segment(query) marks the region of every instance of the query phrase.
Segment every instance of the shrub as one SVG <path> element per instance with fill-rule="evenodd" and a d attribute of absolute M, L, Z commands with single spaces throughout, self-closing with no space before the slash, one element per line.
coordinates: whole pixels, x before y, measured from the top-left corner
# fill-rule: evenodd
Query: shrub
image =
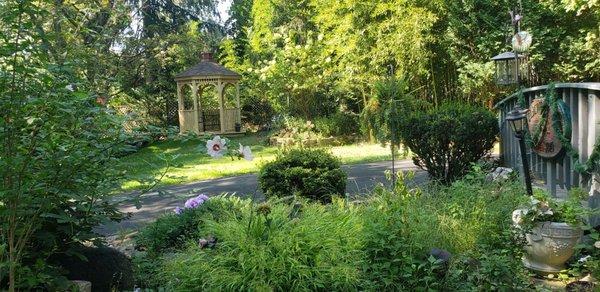
<path fill-rule="evenodd" d="M 56 258 L 60 266 L 68 272 L 67 277 L 73 280 L 84 280 L 92 282 L 92 291 L 110 291 L 114 288 L 119 291 L 130 290 L 134 289 L 134 283 L 132 265 L 129 259 L 122 253 L 115 249 L 106 247 L 95 248 L 93 247 L 81 247 L 75 250 L 78 256 L 74 255 L 57 257 Z"/>
<path fill-rule="evenodd" d="M 350 291 L 357 290 L 360 280 L 361 255 L 360 250 L 360 216 L 355 215 L 356 208 L 345 206 L 343 200 L 336 200 L 332 205 L 322 205 L 315 203 L 303 204 L 298 216 L 293 216 L 296 212 L 295 207 L 285 204 L 264 204 L 254 208 L 254 213 L 250 213 L 253 204 L 248 200 L 241 217 L 232 217 L 221 222 L 207 221 L 205 232 L 214 236 L 219 240 L 216 249 L 204 249 L 194 246 L 166 262 L 164 278 L 168 280 L 168 288 L 180 291 L 200 290 L 255 291 Z"/>
<path fill-rule="evenodd" d="M 174 251 L 180 248 L 190 239 L 197 239 L 199 230 L 205 220 L 210 219 L 217 220 L 226 213 L 231 212 L 236 212 L 236 200 L 232 199 L 225 199 L 222 197 L 213 197 L 205 202 L 197 208 L 193 209 L 186 209 L 180 214 L 173 213 L 164 215 L 140 231 L 136 237 L 136 249 L 145 251 L 150 255 L 158 255 L 170 251 Z"/>
<path fill-rule="evenodd" d="M 520 266 L 520 246 L 512 238 L 510 213 L 528 198 L 517 180 L 500 183 L 486 183 L 484 174 L 477 170 L 463 179 L 449 186 L 433 185 L 422 190 L 409 190 L 401 178 L 393 191 L 378 188 L 374 190 L 374 195 L 365 205 L 365 209 L 360 215 L 363 219 L 364 250 L 366 259 L 363 271 L 365 275 L 364 290 L 376 290 L 409 291 L 423 288 L 444 290 L 448 287 L 460 287 L 464 281 L 469 281 L 470 288 L 477 290 L 477 284 L 485 283 L 497 283 L 502 279 L 511 279 L 514 286 L 524 285 L 525 273 Z M 451 260 L 449 275 L 444 275 L 442 267 L 428 256 L 428 251 L 433 248 L 445 249 L 455 255 L 455 259 Z M 480 264 L 481 268 L 472 267 L 473 278 L 465 279 L 459 270 L 467 268 L 461 260 L 467 255 Z M 501 266 L 508 261 L 515 263 L 502 269 L 495 269 L 494 266 Z M 485 254 L 491 250 L 498 250 L 502 256 Z"/>
<path fill-rule="evenodd" d="M 306 144 L 310 140 L 315 140 L 322 139 L 323 135 L 315 131 L 315 125 L 310 121 L 299 118 L 285 116 L 275 121 L 275 128 L 279 130 L 270 138 L 274 139 L 281 138 L 289 140 L 287 143 L 301 146 Z"/>
<path fill-rule="evenodd" d="M 185 249 L 190 242 L 197 243 L 204 229 L 204 224 L 208 219 L 217 222 L 225 218 L 240 216 L 241 201 L 238 197 L 221 196 L 211 198 L 195 208 L 186 208 L 179 214 L 172 213 L 164 215 L 151 224 L 142 229 L 135 238 L 136 252 L 132 258 L 136 286 L 146 288 L 157 289 L 165 285 L 161 276 L 164 259 L 164 255 Z"/>
<path fill-rule="evenodd" d="M 399 129 L 402 141 L 414 153 L 413 160 L 416 165 L 427 170 L 431 177 L 444 183 L 449 183 L 459 178 L 468 172 L 472 164 L 480 159 L 492 148 L 499 130 L 496 117 L 488 110 L 477 106 L 457 104 L 447 104 L 431 110 L 414 112 Z"/>
<path fill-rule="evenodd" d="M 78 90 L 72 91 L 66 88 L 71 82 L 77 83 L 78 79 L 68 74 L 74 68 L 58 66 L 49 71 L 47 64 L 36 59 L 42 53 L 35 50 L 28 52 L 32 58 L 24 58 L 28 62 L 19 65 L 13 64 L 12 76 L 0 73 L 0 83 L 14 89 L 11 93 L 0 91 L 0 106 L 4 118 L 0 123 L 0 152 L 0 191 L 0 246 L 6 246 L 0 254 L 0 290 L 62 290 L 53 286 L 62 282 L 55 267 L 46 265 L 46 260 L 54 254 L 68 253 L 82 242 L 100 243 L 102 239 L 94 227 L 112 220 L 117 221 L 125 217 L 110 198 L 112 191 L 118 190 L 124 175 L 118 168 L 119 162 L 116 156 L 125 150 L 128 135 L 121 126 L 122 120 L 110 111 L 96 103 L 93 94 Z M 24 50 L 15 48 L 15 52 L 8 51 L 0 57 L 0 71 L 5 72 L 5 56 L 22 54 Z M 30 2 L 18 9 L 22 12 L 34 8 Z M 30 81 L 22 86 L 10 83 L 26 79 Z M 32 42 L 43 42 L 41 38 L 30 36 Z"/>
<path fill-rule="evenodd" d="M 243 105 L 241 110 L 242 116 L 242 121 L 252 126 L 258 127 L 260 129 L 269 124 L 275 113 L 274 109 L 269 101 L 262 98 L 256 96 L 250 95 L 244 100 Z"/>
<path fill-rule="evenodd" d="M 293 195 L 297 195 L 325 203 L 331 202 L 331 195 L 338 195 L 343 196 L 345 192 L 347 175 L 340 168 L 341 162 L 329 153 L 323 150 L 313 149 L 291 149 L 278 156 L 276 160 L 268 163 L 263 166 L 258 176 L 259 185 L 261 189 L 267 197 L 283 197 Z"/>
<path fill-rule="evenodd" d="M 521 263 L 520 259 L 504 249 L 484 248 L 460 255 L 452 261 L 449 269 L 447 278 L 445 279 L 446 287 L 449 291 L 524 291 L 533 290 L 529 279 L 528 272 Z"/>
<path fill-rule="evenodd" d="M 325 136 L 352 136 L 360 131 L 359 124 L 359 120 L 358 115 L 348 112 L 339 112 L 327 117 L 322 117 L 315 119 L 315 130 Z"/>

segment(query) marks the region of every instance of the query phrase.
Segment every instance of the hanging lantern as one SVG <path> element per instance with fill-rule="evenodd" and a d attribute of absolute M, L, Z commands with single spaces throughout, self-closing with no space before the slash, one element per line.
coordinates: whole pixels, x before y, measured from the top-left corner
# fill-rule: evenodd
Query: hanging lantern
<path fill-rule="evenodd" d="M 525 57 L 520 54 L 516 54 L 513 52 L 506 52 L 498 55 L 492 58 L 495 64 L 495 80 L 498 85 L 505 85 L 518 84 L 521 80 L 522 82 L 524 70 L 519 70 L 519 67 L 525 65 Z"/>

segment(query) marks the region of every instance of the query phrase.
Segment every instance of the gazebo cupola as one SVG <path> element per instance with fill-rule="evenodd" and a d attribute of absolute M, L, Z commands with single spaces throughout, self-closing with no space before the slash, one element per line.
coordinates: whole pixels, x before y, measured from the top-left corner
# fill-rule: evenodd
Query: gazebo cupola
<path fill-rule="evenodd" d="M 239 74 L 224 67 L 216 63 L 213 59 L 211 53 L 204 51 L 201 55 L 201 60 L 198 64 L 179 74 L 174 78 L 177 83 L 178 109 L 179 117 L 180 133 L 192 132 L 199 133 L 214 133 L 223 134 L 241 132 L 241 125 L 239 93 L 239 81 L 241 77 Z M 218 108 L 215 107 L 211 108 L 209 103 L 203 106 L 201 97 L 204 90 L 210 86 L 214 86 L 216 92 L 215 96 L 218 102 Z M 235 105 L 228 105 L 225 99 L 225 91 L 230 86 L 235 87 Z"/>

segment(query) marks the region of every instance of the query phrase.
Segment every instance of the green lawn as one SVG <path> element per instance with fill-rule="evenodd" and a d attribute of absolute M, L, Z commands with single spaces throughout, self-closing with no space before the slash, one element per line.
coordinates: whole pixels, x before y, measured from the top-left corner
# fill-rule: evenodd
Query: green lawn
<path fill-rule="evenodd" d="M 236 150 L 238 143 L 250 145 L 254 156 L 254 161 L 237 160 L 233 161 L 227 157 L 214 159 L 207 155 L 205 151 L 198 149 L 199 145 L 205 145 L 205 141 L 198 139 L 184 141 L 170 141 L 158 142 L 122 159 L 123 169 L 135 177 L 160 176 L 165 170 L 166 162 L 157 157 L 156 154 L 172 154 L 178 157 L 172 162 L 180 167 L 171 167 L 158 185 L 170 185 L 243 174 L 257 172 L 262 164 L 275 158 L 279 150 L 276 146 L 266 146 L 264 137 L 250 135 L 241 137 L 232 137 L 229 142 Z M 350 145 L 330 147 L 330 151 L 336 156 L 340 158 L 344 164 L 351 164 L 380 161 L 391 159 L 388 148 L 382 147 L 378 144 L 355 144 Z M 127 190 L 140 188 L 141 184 L 134 180 L 123 182 L 122 188 Z"/>

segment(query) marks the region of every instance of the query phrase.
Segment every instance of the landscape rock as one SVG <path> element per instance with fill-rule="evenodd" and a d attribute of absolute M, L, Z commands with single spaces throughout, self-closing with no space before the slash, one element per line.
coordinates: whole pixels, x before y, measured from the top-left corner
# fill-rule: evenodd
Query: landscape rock
<path fill-rule="evenodd" d="M 80 247 L 76 252 L 85 257 L 84 259 L 77 256 L 64 256 L 51 259 L 52 262 L 59 265 L 67 271 L 67 278 L 71 280 L 86 281 L 91 282 L 91 291 L 112 291 L 115 289 L 118 291 L 132 290 L 134 286 L 133 267 L 128 257 L 114 248 L 104 247 Z"/>
<path fill-rule="evenodd" d="M 429 253 L 432 256 L 437 260 L 439 260 L 444 264 L 449 262 L 452 257 L 452 254 L 449 252 L 445 250 L 436 248 L 432 248 Z"/>
<path fill-rule="evenodd" d="M 490 173 L 486 176 L 486 180 L 489 181 L 501 181 L 508 180 L 514 171 L 513 169 L 504 167 L 497 167 L 494 171 Z"/>
<path fill-rule="evenodd" d="M 212 236 L 208 236 L 210 237 L 199 239 L 198 243 L 200 248 L 213 248 L 216 246 L 217 240 L 217 239 Z"/>
<path fill-rule="evenodd" d="M 92 290 L 92 283 L 88 281 L 78 280 L 74 280 L 70 282 L 74 283 L 73 284 L 77 289 L 77 291 L 82 292 L 91 292 Z"/>
<path fill-rule="evenodd" d="M 445 250 L 436 248 L 432 248 L 429 253 L 429 255 L 439 261 L 441 268 L 438 272 L 438 276 L 443 277 L 446 273 L 448 270 L 451 258 L 452 258 L 452 254 L 449 252 Z"/>

